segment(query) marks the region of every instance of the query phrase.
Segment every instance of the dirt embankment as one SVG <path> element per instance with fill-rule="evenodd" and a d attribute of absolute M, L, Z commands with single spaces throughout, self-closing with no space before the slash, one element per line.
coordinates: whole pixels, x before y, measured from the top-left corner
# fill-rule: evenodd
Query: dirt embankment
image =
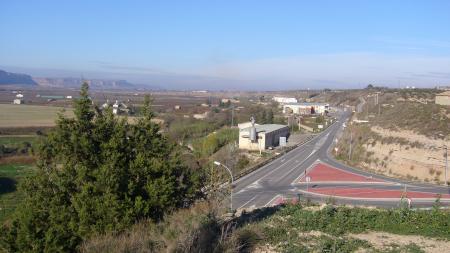
<path fill-rule="evenodd" d="M 381 173 L 391 176 L 397 176 L 428 182 L 443 183 L 445 175 L 445 159 L 443 145 L 450 146 L 450 141 L 432 139 L 408 130 L 394 131 L 385 129 L 378 127 L 371 127 L 371 130 L 385 139 L 392 139 L 392 142 L 385 141 L 381 142 L 367 143 L 365 148 L 369 152 L 373 152 L 373 159 L 384 162 L 372 163 L 368 164 L 363 162 L 363 166 Z M 407 141 L 399 143 L 399 139 Z"/>

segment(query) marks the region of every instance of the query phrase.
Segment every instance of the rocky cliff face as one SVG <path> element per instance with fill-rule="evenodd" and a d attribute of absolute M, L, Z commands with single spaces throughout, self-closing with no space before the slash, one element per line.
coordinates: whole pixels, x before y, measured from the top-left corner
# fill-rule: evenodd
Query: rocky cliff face
<path fill-rule="evenodd" d="M 87 81 L 92 89 L 128 89 L 133 88 L 136 86 L 130 83 L 125 80 L 110 80 L 100 79 L 84 80 L 80 78 L 52 78 L 38 77 L 34 77 L 33 80 L 41 86 L 46 87 L 72 88 L 79 88 L 83 81 Z"/>

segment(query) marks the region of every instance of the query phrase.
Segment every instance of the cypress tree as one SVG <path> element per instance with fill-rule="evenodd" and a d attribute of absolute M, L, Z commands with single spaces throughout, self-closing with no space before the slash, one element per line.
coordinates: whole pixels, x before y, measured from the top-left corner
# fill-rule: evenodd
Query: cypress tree
<path fill-rule="evenodd" d="M 58 117 L 56 128 L 49 134 L 40 147 L 36 173 L 23 181 L 19 186 L 26 196 L 23 203 L 18 207 L 10 224 L 3 228 L 1 242 L 7 251 L 32 252 L 74 252 L 82 240 L 94 234 L 109 231 L 121 231 L 141 219 L 148 218 L 156 221 L 161 219 L 165 213 L 188 205 L 199 195 L 200 183 L 199 174 L 190 170 L 182 164 L 175 146 L 169 143 L 161 133 L 158 125 L 152 122 L 153 114 L 151 110 L 150 99 L 146 97 L 141 118 L 134 124 L 129 124 L 126 118 L 119 119 L 113 115 L 111 109 L 102 111 L 94 106 L 88 94 L 88 86 L 85 82 L 81 87 L 80 97 L 75 103 L 74 118 L 66 118 L 62 114 Z"/>

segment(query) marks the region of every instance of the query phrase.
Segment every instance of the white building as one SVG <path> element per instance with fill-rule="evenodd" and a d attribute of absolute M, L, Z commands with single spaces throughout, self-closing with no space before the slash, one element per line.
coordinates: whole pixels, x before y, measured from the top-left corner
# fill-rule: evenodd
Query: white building
<path fill-rule="evenodd" d="M 23 94 L 19 94 L 21 93 L 17 94 L 15 99 L 13 100 L 13 104 L 22 104 L 24 103 L 23 96 L 24 98 Z"/>
<path fill-rule="evenodd" d="M 113 106 L 113 112 L 112 110 L 113 114 L 119 114 L 119 104 L 118 100 L 116 100 Z"/>
<path fill-rule="evenodd" d="M 296 103 L 298 102 L 296 98 L 290 97 L 274 97 L 271 99 L 277 102 L 282 104 L 291 103 Z"/>
<path fill-rule="evenodd" d="M 288 103 L 283 105 L 283 113 L 287 114 L 288 113 L 299 114 L 299 115 L 320 114 L 322 115 L 329 111 L 329 104 L 325 103 Z"/>
<path fill-rule="evenodd" d="M 277 147 L 280 143 L 280 137 L 286 140 L 289 136 L 289 127 L 285 125 L 273 124 L 266 124 L 262 125 L 256 125 L 245 128 L 239 129 L 239 148 L 249 150 L 258 150 L 260 151 L 265 150 L 271 147 Z"/>
<path fill-rule="evenodd" d="M 18 98 L 17 98 L 13 100 L 13 104 L 22 104 L 23 102 L 23 100 Z"/>

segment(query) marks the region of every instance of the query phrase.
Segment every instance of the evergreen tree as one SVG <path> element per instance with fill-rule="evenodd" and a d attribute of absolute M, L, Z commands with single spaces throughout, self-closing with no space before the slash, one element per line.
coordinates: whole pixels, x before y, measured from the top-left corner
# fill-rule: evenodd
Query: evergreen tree
<path fill-rule="evenodd" d="M 181 162 L 174 146 L 169 144 L 166 138 L 162 136 L 157 125 L 151 121 L 153 116 L 150 105 L 150 99 L 146 97 L 145 104 L 142 112 L 143 116 L 134 124 L 128 124 L 127 119 L 114 117 L 111 110 L 102 111 L 95 107 L 88 95 L 88 85 L 84 82 L 80 94 L 81 98 L 75 102 L 75 118 L 67 118 L 60 114 L 55 130 L 51 132 L 40 147 L 36 174 L 24 180 L 20 187 L 25 196 L 23 203 L 17 210 L 11 223 L 3 229 L 1 243 L 8 251 L 31 252 L 66 252 L 75 251 L 82 239 L 94 234 L 109 231 L 121 231 L 141 219 L 146 218 L 160 220 L 166 212 L 188 205 L 198 196 L 201 182 L 198 174 L 188 170 Z"/>
<path fill-rule="evenodd" d="M 266 116 L 266 123 L 269 124 L 273 124 L 274 122 L 274 114 L 272 109 L 268 109 Z"/>
<path fill-rule="evenodd" d="M 260 119 L 261 124 L 266 124 L 267 122 L 267 114 L 265 109 L 262 109 L 261 114 L 261 121 Z"/>

